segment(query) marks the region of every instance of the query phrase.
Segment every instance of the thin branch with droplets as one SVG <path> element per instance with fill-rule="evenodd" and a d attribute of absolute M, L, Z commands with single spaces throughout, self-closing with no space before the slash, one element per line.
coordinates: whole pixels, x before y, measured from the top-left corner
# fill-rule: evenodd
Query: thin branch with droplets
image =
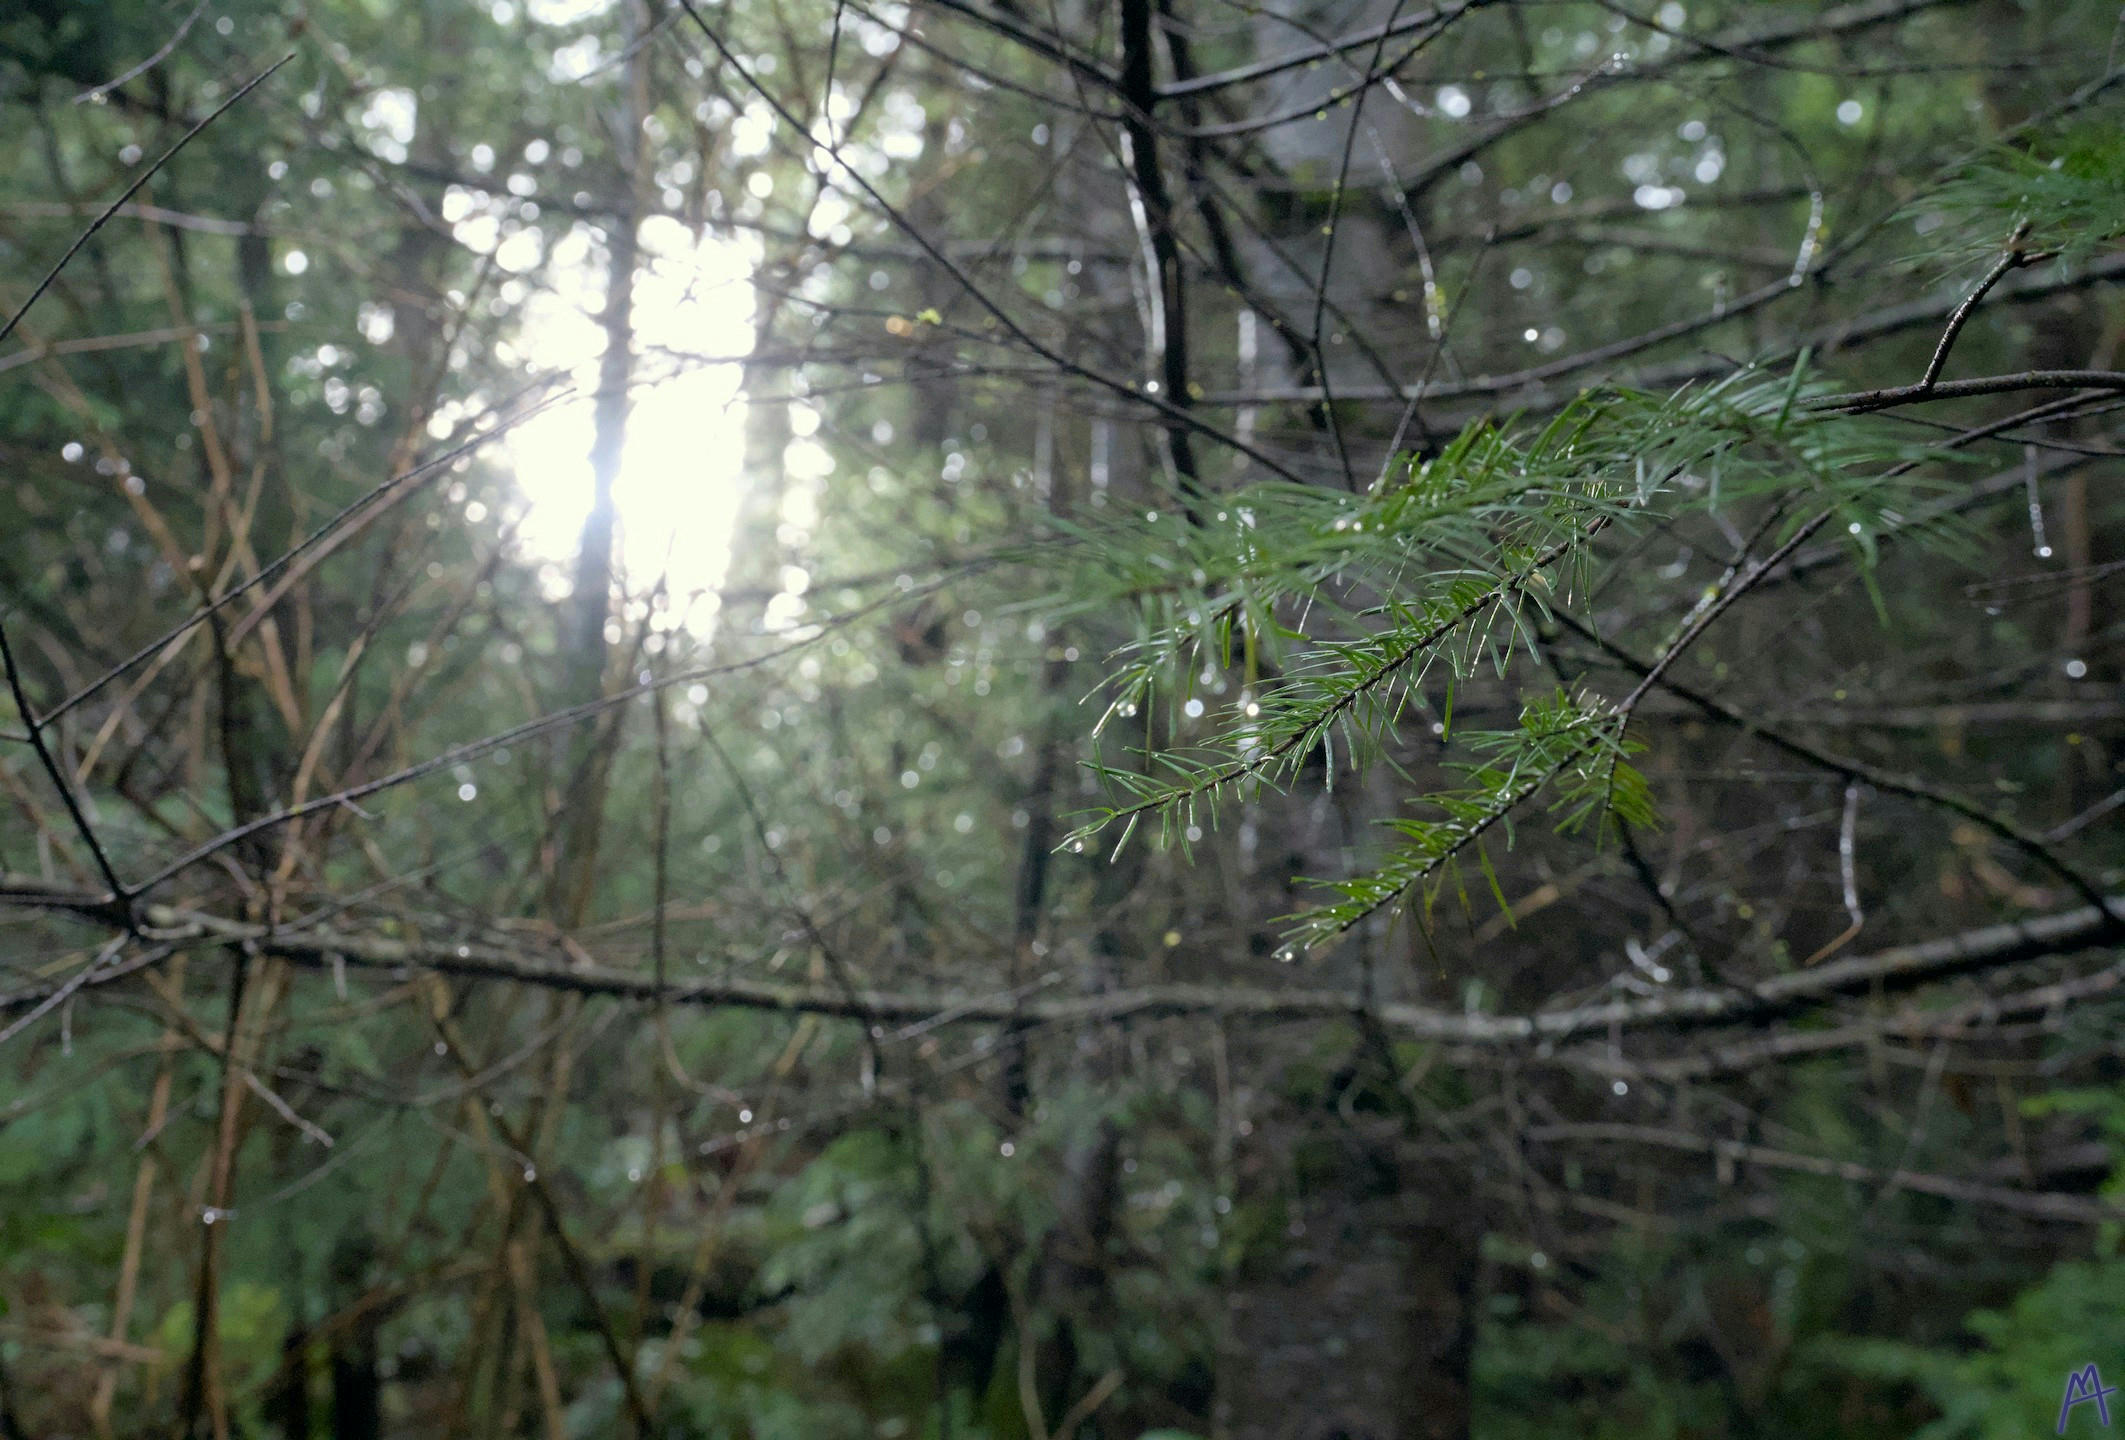
<path fill-rule="evenodd" d="M 79 235 L 0 328 L 0 343 L 7 339 L 72 260 L 152 177 L 204 130 L 295 57 L 292 51 L 239 88 L 142 170 L 119 196 L 104 209 Z"/>

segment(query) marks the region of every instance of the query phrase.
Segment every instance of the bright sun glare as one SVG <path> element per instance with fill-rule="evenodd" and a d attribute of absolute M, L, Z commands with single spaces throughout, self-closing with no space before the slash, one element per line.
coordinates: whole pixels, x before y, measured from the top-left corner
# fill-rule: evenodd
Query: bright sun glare
<path fill-rule="evenodd" d="M 712 625 L 716 604 L 700 602 L 723 584 L 740 500 L 745 426 L 741 363 L 753 344 L 752 246 L 745 241 L 702 239 L 666 216 L 644 221 L 634 298 L 635 382 L 621 469 L 615 481 L 616 561 L 628 595 L 645 596 L 662 577 L 672 600 L 668 620 L 704 635 Z M 558 242 L 543 271 L 551 287 L 529 297 L 514 349 L 535 370 L 572 376 L 576 397 L 523 424 L 506 441 L 507 461 L 527 508 L 519 534 L 527 556 L 569 573 L 592 497 L 593 402 L 602 350 L 603 261 L 580 227 Z"/>

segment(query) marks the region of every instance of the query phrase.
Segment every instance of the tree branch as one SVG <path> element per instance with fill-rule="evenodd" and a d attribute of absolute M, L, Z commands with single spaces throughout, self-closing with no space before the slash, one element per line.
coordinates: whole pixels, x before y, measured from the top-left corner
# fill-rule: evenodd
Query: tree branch
<path fill-rule="evenodd" d="M 1402 1002 L 1372 1003 L 1356 992 L 1188 984 L 1144 986 L 1077 997 L 1032 1000 L 1014 991 L 978 996 L 783 985 L 737 979 L 658 983 L 654 977 L 601 965 L 537 960 L 486 942 L 409 941 L 379 935 L 321 930 L 285 931 L 157 904 L 141 908 L 147 939 L 171 946 L 244 942 L 305 969 L 328 969 L 337 961 L 356 969 L 415 970 L 533 985 L 554 991 L 633 1002 L 794 1012 L 865 1021 L 1078 1024 L 1135 1016 L 1212 1015 L 1273 1020 L 1364 1016 L 1425 1039 L 1479 1046 L 1512 1046 L 1646 1028 L 1696 1028 L 1759 1021 L 1819 1006 L 1849 994 L 1910 987 L 1954 976 L 2102 946 L 2125 913 L 2125 894 L 2107 899 L 2108 915 L 2091 906 L 1985 927 L 1718 989 L 1705 988 L 1519 1015 L 1466 1014 Z M 0 907 L 55 910 L 108 920 L 106 898 L 58 891 L 29 877 L 0 877 Z M 52 987 L 31 986 L 0 997 L 0 1011 L 36 1005 Z M 132 972 L 131 965 L 115 968 L 82 988 L 92 990 Z"/>

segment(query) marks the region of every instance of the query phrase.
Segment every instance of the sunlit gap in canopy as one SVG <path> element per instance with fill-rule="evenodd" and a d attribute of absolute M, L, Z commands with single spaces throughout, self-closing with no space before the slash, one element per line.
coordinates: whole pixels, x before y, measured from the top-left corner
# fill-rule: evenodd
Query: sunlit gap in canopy
<path fill-rule="evenodd" d="M 703 639 L 712 631 L 740 504 L 745 440 L 742 362 L 753 345 L 755 240 L 702 238 L 666 216 L 643 222 L 633 301 L 635 379 L 621 467 L 615 479 L 616 564 L 634 619 L 661 579 L 669 598 L 656 628 L 687 629 Z M 559 242 L 538 272 L 545 287 L 527 296 L 513 349 L 530 370 L 570 377 L 576 396 L 516 429 L 506 442 L 506 459 L 525 507 L 518 535 L 524 559 L 539 566 L 543 589 L 552 600 L 566 596 L 594 488 L 590 458 L 603 331 L 606 262 L 590 231 L 580 225 Z"/>

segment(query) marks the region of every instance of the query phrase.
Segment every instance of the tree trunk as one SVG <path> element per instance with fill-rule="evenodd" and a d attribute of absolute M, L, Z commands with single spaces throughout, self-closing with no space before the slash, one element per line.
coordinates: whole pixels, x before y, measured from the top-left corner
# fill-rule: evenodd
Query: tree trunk
<path fill-rule="evenodd" d="M 1370 1140 L 1350 1131 L 1330 1138 L 1318 1121 L 1286 1135 L 1299 1169 L 1284 1247 L 1251 1261 L 1229 1301 L 1231 1320 L 1221 1432 L 1235 1440 L 1464 1440 L 1470 1433 L 1469 1379 L 1480 1219 L 1470 1211 L 1468 1188 L 1453 1170 L 1397 1163 L 1390 1140 Z M 1257 1142 L 1283 1149 L 1276 1138 L 1260 1135 Z"/>
<path fill-rule="evenodd" d="M 614 492 L 624 457 L 633 375 L 633 293 L 639 252 L 638 225 L 644 199 L 647 148 L 642 141 L 642 124 L 649 107 L 649 51 L 633 42 L 645 22 L 633 3 L 623 8 L 630 58 L 625 99 L 614 122 L 619 160 L 628 178 L 627 192 L 609 238 L 607 289 L 602 324 L 606 344 L 601 359 L 590 460 L 594 496 L 582 528 L 572 595 L 566 655 L 568 704 L 588 703 L 603 696 L 608 666 L 616 523 Z M 558 847 L 550 901 L 551 917 L 566 930 L 582 923 L 594 887 L 605 806 L 605 781 L 619 717 L 616 713 L 581 727 L 569 743 L 558 822 Z"/>

